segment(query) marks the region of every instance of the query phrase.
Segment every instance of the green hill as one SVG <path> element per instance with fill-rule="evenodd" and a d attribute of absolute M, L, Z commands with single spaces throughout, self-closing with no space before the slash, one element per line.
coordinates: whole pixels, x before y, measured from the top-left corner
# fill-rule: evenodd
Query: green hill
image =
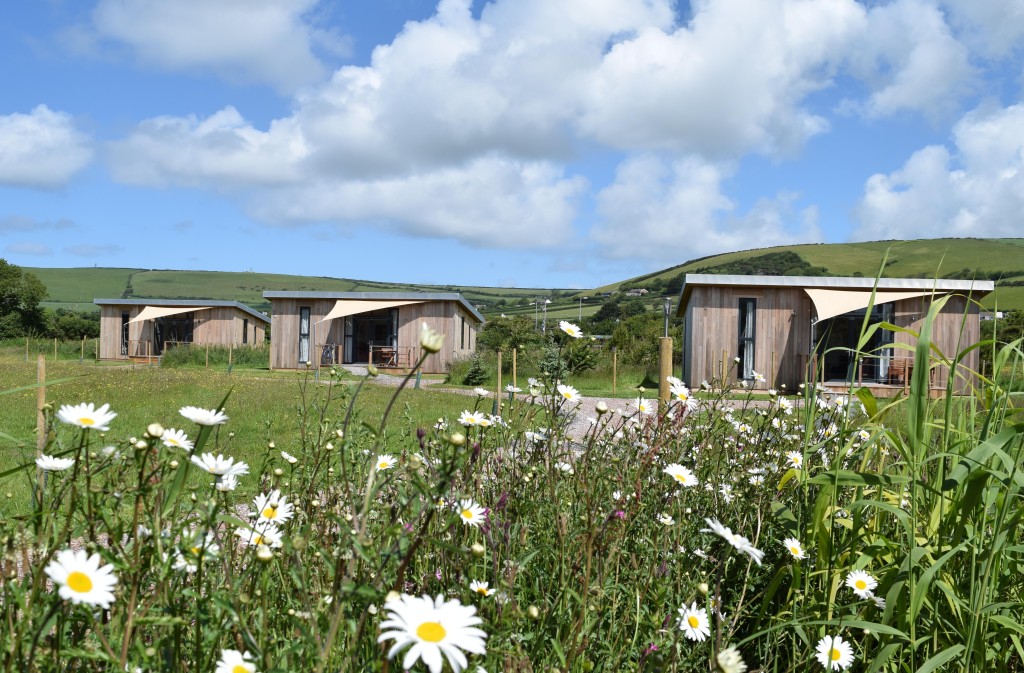
<path fill-rule="evenodd" d="M 244 272 L 186 271 L 115 268 L 27 268 L 45 283 L 50 293 L 45 306 L 93 310 L 92 300 L 97 297 L 192 298 L 236 300 L 263 311 L 270 307 L 261 294 L 267 290 L 365 291 L 411 291 L 460 292 L 487 315 L 543 315 L 531 304 L 539 298 L 549 297 L 548 319 L 570 319 L 594 313 L 606 298 L 600 295 L 636 288 L 651 290 L 644 300 L 650 308 L 659 310 L 664 296 L 677 296 L 683 273 L 709 273 L 862 276 L 875 277 L 887 248 L 890 253 L 883 277 L 946 277 L 994 279 L 998 289 L 983 301 L 988 308 L 997 305 L 1002 309 L 1024 309 L 1024 239 L 930 239 L 926 240 L 783 246 L 728 253 L 694 260 L 667 269 L 588 290 L 442 285 L 417 285 L 353 279 Z"/>
<path fill-rule="evenodd" d="M 674 290 L 668 294 L 676 294 L 681 275 L 687 273 L 766 273 L 786 275 L 876 276 L 887 249 L 890 253 L 882 277 L 967 278 L 991 279 L 997 282 L 996 290 L 982 302 L 988 307 L 997 305 L 1002 309 L 1024 309 L 1024 239 L 927 239 L 923 240 L 830 244 L 811 244 L 765 248 L 722 254 L 690 261 L 680 265 L 595 289 L 591 293 L 613 292 L 631 288 Z M 750 263 L 756 258 L 773 258 L 759 265 Z M 785 262 L 775 266 L 772 261 Z"/>

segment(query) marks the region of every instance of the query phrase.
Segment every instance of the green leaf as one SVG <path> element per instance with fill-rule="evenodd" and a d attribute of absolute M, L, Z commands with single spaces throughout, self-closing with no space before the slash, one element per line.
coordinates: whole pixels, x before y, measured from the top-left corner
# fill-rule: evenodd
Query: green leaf
<path fill-rule="evenodd" d="M 824 486 L 826 485 L 837 486 L 876 486 L 906 483 L 910 482 L 910 477 L 901 475 L 888 475 L 866 472 L 858 472 L 850 470 L 835 470 L 837 471 L 822 472 L 807 480 L 809 484 Z"/>
<path fill-rule="evenodd" d="M 1017 424 L 1006 428 L 971 450 L 950 472 L 943 484 L 943 490 L 948 491 L 956 488 L 966 480 L 979 471 L 988 461 L 992 457 L 1024 430 L 1024 424 Z"/>
<path fill-rule="evenodd" d="M 965 645 L 958 644 L 941 651 L 937 654 L 929 659 L 917 669 L 916 673 L 928 673 L 938 669 L 960 655 L 965 649 Z"/>

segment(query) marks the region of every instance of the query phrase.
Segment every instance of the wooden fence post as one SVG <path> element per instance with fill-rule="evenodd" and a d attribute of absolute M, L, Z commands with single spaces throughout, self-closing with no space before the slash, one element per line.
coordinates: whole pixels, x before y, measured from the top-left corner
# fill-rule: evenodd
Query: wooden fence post
<path fill-rule="evenodd" d="M 513 348 L 512 353 L 512 384 L 514 388 L 517 387 L 517 348 Z"/>
<path fill-rule="evenodd" d="M 612 393 L 615 394 L 617 385 L 617 350 L 615 346 L 612 349 L 613 362 L 612 363 Z"/>
<path fill-rule="evenodd" d="M 209 369 L 209 359 L 210 345 L 208 342 L 206 345 L 205 363 L 205 367 Z"/>
<path fill-rule="evenodd" d="M 233 343 L 229 343 L 229 351 L 228 364 L 227 368 L 229 373 L 231 371 L 233 362 Z M 319 359 L 318 357 L 317 370 L 319 373 Z"/>
<path fill-rule="evenodd" d="M 54 360 L 56 361 L 58 357 L 58 353 L 57 348 L 58 350 L 58 341 L 56 337 L 54 339 Z"/>
<path fill-rule="evenodd" d="M 496 400 L 497 416 L 501 414 L 502 402 L 501 398 L 502 388 L 502 352 L 499 348 L 497 355 L 497 373 L 496 396 Z"/>
<path fill-rule="evenodd" d="M 27 335 L 25 338 L 25 362 L 27 363 L 29 360 L 29 338 Z"/>
<path fill-rule="evenodd" d="M 44 409 L 46 402 L 45 382 L 46 378 L 45 356 L 41 353 L 37 356 L 37 436 L 36 457 L 43 455 L 47 441 L 46 423 Z M 38 477 L 38 483 L 41 494 L 43 485 L 44 471 L 37 469 Z"/>
<path fill-rule="evenodd" d="M 663 337 L 659 339 L 659 401 L 663 405 L 668 403 L 670 393 L 669 388 L 668 377 L 672 375 L 672 337 Z"/>
<path fill-rule="evenodd" d="M 81 343 L 81 348 L 80 363 L 84 363 L 84 357 L 85 343 L 86 339 L 84 335 L 83 335 Z"/>

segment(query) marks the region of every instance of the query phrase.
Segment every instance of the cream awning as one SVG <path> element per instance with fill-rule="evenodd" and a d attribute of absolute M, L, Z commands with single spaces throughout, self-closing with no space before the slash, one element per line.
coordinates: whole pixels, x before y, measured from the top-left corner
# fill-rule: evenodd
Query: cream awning
<path fill-rule="evenodd" d="M 870 289 L 805 289 L 815 307 L 818 321 L 823 320 L 853 311 L 866 308 L 872 302 L 872 294 Z M 874 305 L 923 296 L 929 296 L 934 293 L 930 291 L 876 292 L 874 299 Z"/>
<path fill-rule="evenodd" d="M 362 300 L 342 299 L 337 301 L 333 309 L 321 320 L 317 322 L 317 324 L 338 318 L 352 315 L 405 305 L 423 303 L 421 300 Z"/>
<path fill-rule="evenodd" d="M 137 316 L 129 321 L 129 323 L 141 322 L 147 320 L 178 314 L 209 309 L 213 307 L 208 306 L 186 307 L 147 306 L 146 306 Z"/>

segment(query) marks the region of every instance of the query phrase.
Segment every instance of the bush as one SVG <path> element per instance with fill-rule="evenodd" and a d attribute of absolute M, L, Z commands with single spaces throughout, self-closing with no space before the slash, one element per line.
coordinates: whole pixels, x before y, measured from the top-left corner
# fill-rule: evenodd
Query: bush
<path fill-rule="evenodd" d="M 476 386 L 484 384 L 488 380 L 488 375 L 481 358 L 478 356 L 471 359 L 468 370 L 462 378 L 462 384 L 467 385 L 472 385 Z"/>
<path fill-rule="evenodd" d="M 194 345 L 179 345 L 165 349 L 160 360 L 161 366 L 166 367 L 204 367 L 207 362 L 207 349 L 205 345 Z M 231 350 L 230 357 L 233 367 L 269 369 L 269 349 L 255 346 L 239 346 Z M 226 367 L 229 361 L 229 348 L 225 346 L 209 346 L 209 366 Z"/>

